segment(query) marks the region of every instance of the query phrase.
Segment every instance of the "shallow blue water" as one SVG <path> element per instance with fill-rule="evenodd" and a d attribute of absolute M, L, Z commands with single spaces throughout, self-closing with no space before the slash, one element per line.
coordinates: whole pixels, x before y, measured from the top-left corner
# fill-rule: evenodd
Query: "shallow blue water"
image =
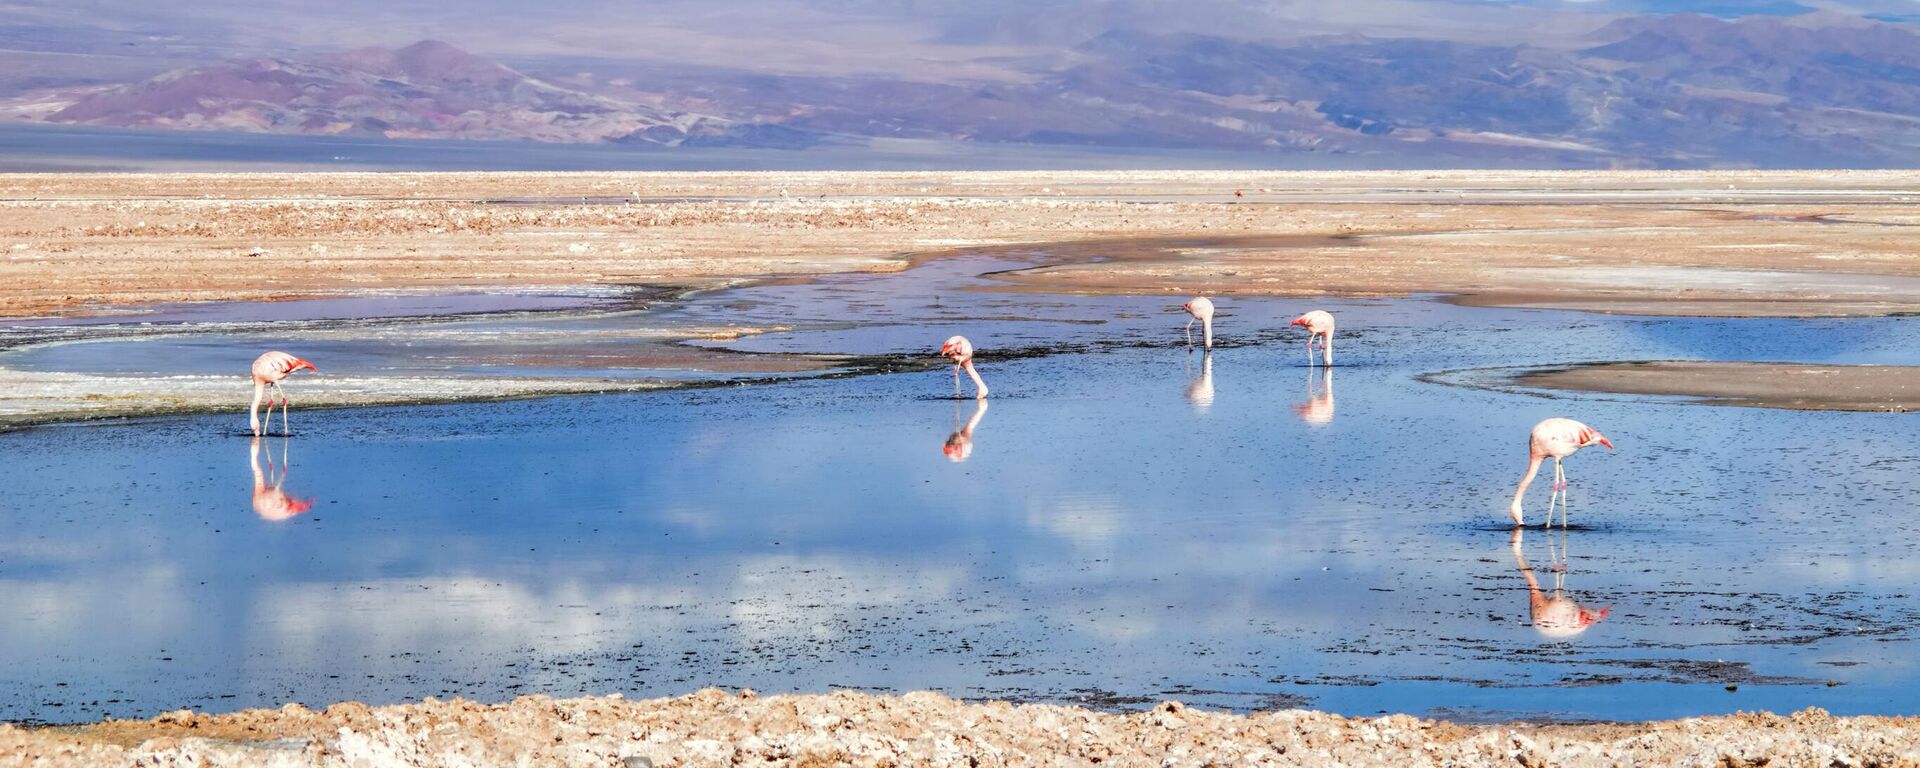
<path fill-rule="evenodd" d="M 228 415 L 0 433 L 0 720 L 70 721 L 191 706 L 214 709 L 458 694 L 492 701 L 521 693 L 668 695 L 711 684 L 810 692 L 837 686 L 1143 707 L 1163 697 L 1233 708 L 1302 705 L 1356 714 L 1393 711 L 1472 717 L 1650 718 L 1759 708 L 1904 713 L 1920 710 L 1920 671 L 1914 671 L 1917 465 L 1911 417 L 1723 408 L 1621 399 L 1550 398 L 1429 384 L 1416 377 L 1437 370 L 1605 359 L 1715 358 L 1914 363 L 1914 320 L 1678 320 L 1459 308 L 1428 301 L 1221 300 L 1220 339 L 1210 370 L 1181 346 L 1176 297 L 1072 298 L 940 291 L 952 315 L 919 316 L 935 299 L 903 289 L 871 325 L 840 327 L 820 290 L 871 291 L 852 280 L 711 295 L 677 313 L 788 314 L 802 329 L 733 342 L 742 348 L 868 353 L 933 348 L 952 331 L 972 336 L 996 398 L 953 448 L 976 404 L 952 401 L 948 370 L 666 393 L 309 413 L 301 436 L 264 440 L 258 457 L 271 511 L 275 463 L 289 462 L 283 492 L 312 509 L 284 521 L 256 515 L 252 453 Z M 1523 466 L 1526 429 L 1550 415 L 1574 416 L 1606 432 L 1620 449 L 1572 458 L 1572 532 L 1527 531 L 1516 544 L 1540 583 L 1609 616 L 1571 639 L 1537 631 L 1503 507 Z M 1318 305 L 1342 320 L 1331 404 L 1285 319 Z M 1057 354 L 1008 360 L 994 350 L 1051 346 Z M 1536 483 L 1528 512 L 1544 515 L 1545 483 Z"/>

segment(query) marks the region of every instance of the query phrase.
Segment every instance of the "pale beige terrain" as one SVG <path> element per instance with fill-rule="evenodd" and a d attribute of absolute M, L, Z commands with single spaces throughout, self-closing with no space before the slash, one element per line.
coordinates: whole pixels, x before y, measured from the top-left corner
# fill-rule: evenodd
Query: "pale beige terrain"
<path fill-rule="evenodd" d="M 1513 383 L 1529 388 L 1648 395 L 1671 395 L 1695 397 L 1710 404 L 1812 410 L 1903 412 L 1920 411 L 1920 367 L 1867 365 L 1842 366 L 1767 362 L 1646 361 L 1586 364 L 1563 369 L 1524 372 L 1512 378 Z"/>
<path fill-rule="evenodd" d="M 1680 720 L 1651 724 L 1565 726 L 1453 724 L 1398 715 L 1363 720 L 1301 710 L 1241 714 L 1191 709 L 1169 701 L 1141 714 L 1105 714 L 1072 707 L 960 702 L 932 692 L 880 697 L 844 691 L 827 695 L 754 697 L 710 689 L 680 698 L 633 701 L 614 696 L 557 700 L 536 695 L 493 706 L 458 700 L 374 708 L 344 703 L 317 713 L 297 705 L 218 716 L 179 711 L 148 721 L 114 721 L 78 728 L 20 729 L 0 725 L 0 764 L 28 766 L 481 766 L 508 765 L 603 766 L 1045 766 L 1058 765 L 1179 766 L 1714 766 L 1920 766 L 1920 720 L 1882 717 L 1834 718 L 1814 708 L 1786 717 L 1762 714 Z"/>
<path fill-rule="evenodd" d="M 292 297 L 380 288 L 569 285 L 715 285 L 748 278 L 902 268 L 912 257 L 974 247 L 1076 243 L 1066 263 L 1014 278 L 1043 290 L 1291 295 L 1449 293 L 1469 302 L 1668 314 L 1872 314 L 1920 310 L 1920 265 L 1911 245 L 1920 172 L 1485 172 L 1329 172 L 654 173 L 0 175 L 0 316 L 74 312 L 95 305 Z"/>

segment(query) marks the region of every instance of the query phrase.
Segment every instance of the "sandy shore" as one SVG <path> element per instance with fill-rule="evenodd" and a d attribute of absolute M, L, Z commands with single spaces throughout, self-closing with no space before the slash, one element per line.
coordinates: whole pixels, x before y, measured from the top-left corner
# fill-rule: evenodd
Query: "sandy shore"
<path fill-rule="evenodd" d="M 1361 720 L 1299 710 L 1241 714 L 1194 710 L 1169 701 L 1141 714 L 1105 714 L 1072 707 L 959 702 L 931 692 L 885 697 L 846 692 L 823 695 L 754 697 L 711 689 L 684 697 L 633 702 L 616 696 L 558 700 L 535 696 L 493 706 L 457 700 L 375 708 L 343 703 L 318 713 L 297 705 L 216 716 L 180 711 L 148 721 L 117 721 L 76 728 L 21 729 L 0 725 L 0 764 L 54 767 L 118 765 L 324 766 L 558 765 L 583 766 L 1077 765 L 1164 766 L 1238 765 L 1555 766 L 1892 766 L 1920 764 L 1920 721 L 1910 718 L 1836 718 L 1814 708 L 1790 716 L 1744 715 L 1621 725 L 1458 725 L 1399 715 Z"/>
<path fill-rule="evenodd" d="M 1812 410 L 1899 412 L 1920 410 L 1920 366 L 1843 366 L 1758 362 L 1649 361 L 1587 364 L 1561 369 L 1525 372 L 1510 379 L 1518 386 L 1551 390 L 1694 397 L 1710 404 Z"/>
<path fill-rule="evenodd" d="M 1015 278 L 1045 290 L 1293 295 L 1448 293 L 1473 303 L 1668 314 L 1844 315 L 1920 311 L 1920 265 L 1908 234 L 1919 221 L 1913 172 L 1304 172 L 840 173 L 773 173 L 0 175 L 0 316 L 63 313 L 99 306 L 176 301 L 282 298 L 383 288 L 557 285 L 714 285 L 747 278 L 900 268 L 914 255 L 971 247 L 1081 243 L 1071 262 Z M 1153 239 L 1161 247 L 1100 246 Z"/>

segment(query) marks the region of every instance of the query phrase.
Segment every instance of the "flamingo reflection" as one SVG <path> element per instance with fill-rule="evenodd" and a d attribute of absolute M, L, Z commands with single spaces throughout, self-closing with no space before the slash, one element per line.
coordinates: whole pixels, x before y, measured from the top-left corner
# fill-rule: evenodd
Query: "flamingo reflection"
<path fill-rule="evenodd" d="M 973 450 L 973 434 L 979 425 L 988 408 L 988 402 L 984 399 L 978 399 L 973 413 L 963 426 L 959 426 L 959 412 L 956 406 L 955 419 L 956 431 L 949 435 L 943 445 L 942 451 L 952 461 L 956 463 L 967 461 Z"/>
<path fill-rule="evenodd" d="M 1583 606 L 1565 594 L 1565 578 L 1567 574 L 1566 533 L 1562 529 L 1556 542 L 1553 532 L 1547 533 L 1550 559 L 1554 582 L 1551 594 L 1543 592 L 1533 569 L 1526 560 L 1523 549 L 1523 528 L 1514 528 L 1511 534 L 1510 542 L 1516 565 L 1526 579 L 1530 594 L 1530 614 L 1532 626 L 1542 635 L 1551 639 L 1569 639 L 1579 635 L 1608 616 L 1611 610 L 1611 605 L 1595 611 Z"/>
<path fill-rule="evenodd" d="M 1203 355 L 1199 375 L 1189 382 L 1185 395 L 1197 412 L 1205 413 L 1214 402 L 1215 392 L 1213 377 L 1212 350 L 1207 350 Z"/>
<path fill-rule="evenodd" d="M 1333 392 L 1333 368 L 1322 368 L 1322 375 L 1319 381 L 1320 386 L 1316 388 L 1316 378 L 1310 369 L 1307 376 L 1307 401 L 1296 406 L 1295 411 L 1299 418 L 1310 425 L 1317 426 L 1328 424 L 1333 420 L 1335 413 L 1335 404 Z"/>
<path fill-rule="evenodd" d="M 314 499 L 301 500 L 289 497 L 283 488 L 288 472 L 287 452 L 290 441 L 283 438 L 281 462 L 277 468 L 274 464 L 270 449 L 265 472 L 260 464 L 261 438 L 256 437 L 251 441 L 250 456 L 253 481 L 251 502 L 253 510 L 261 519 L 272 521 L 286 520 L 306 512 L 314 505 Z"/>

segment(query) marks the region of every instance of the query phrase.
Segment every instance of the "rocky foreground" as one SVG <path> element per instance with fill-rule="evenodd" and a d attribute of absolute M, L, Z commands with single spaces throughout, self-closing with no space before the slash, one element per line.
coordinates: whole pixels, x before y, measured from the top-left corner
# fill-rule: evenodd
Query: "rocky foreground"
<path fill-rule="evenodd" d="M 562 699 L 532 696 L 493 706 L 455 699 L 376 708 L 346 702 L 317 713 L 299 705 L 214 716 L 181 710 L 147 721 L 113 721 L 82 727 L 28 728 L 0 725 L 0 764 L 12 766 L 481 766 L 504 765 L 628 766 L 1163 765 L 1622 766 L 1920 766 L 1920 718 L 1834 717 L 1814 708 L 1786 716 L 1755 714 L 1619 725 L 1462 725 L 1398 715 L 1361 720 L 1305 710 L 1244 714 L 1196 710 L 1170 701 L 1138 714 L 1104 714 L 1073 707 L 962 702 L 931 692 L 884 697 L 850 692 L 762 697 L 708 689 L 684 697 L 638 701 L 615 696 Z"/>

